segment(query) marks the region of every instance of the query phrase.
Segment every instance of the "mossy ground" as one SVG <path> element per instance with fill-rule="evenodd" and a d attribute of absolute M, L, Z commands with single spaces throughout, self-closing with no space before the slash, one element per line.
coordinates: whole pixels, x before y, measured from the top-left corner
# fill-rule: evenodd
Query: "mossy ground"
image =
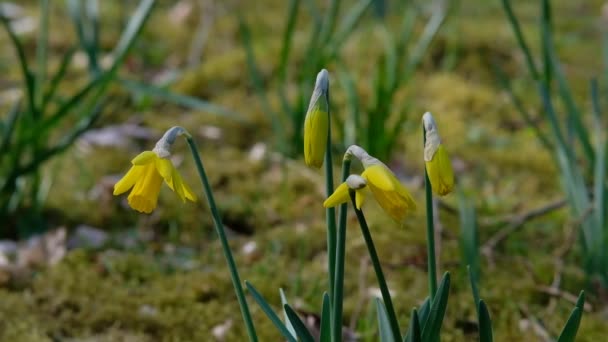
<path fill-rule="evenodd" d="M 0 289 L 0 341 L 208 341 L 212 328 L 232 319 L 232 326 L 225 337 L 227 341 L 243 340 L 245 333 L 224 261 L 205 201 L 182 205 L 168 189 L 162 190 L 159 208 L 150 216 L 139 215 L 124 206 L 124 198 L 111 197 L 111 187 L 101 187 L 101 195 L 90 196 L 102 177 L 126 172 L 130 159 L 142 149 L 150 149 L 155 141 L 144 141 L 125 149 L 96 148 L 92 150 L 73 149 L 47 167 L 50 171 L 60 164 L 48 204 L 63 213 L 60 224 L 86 223 L 118 234 L 126 232 L 144 241 L 128 249 L 112 244 L 102 250 L 73 250 L 58 265 L 43 269 L 19 286 Z M 414 79 L 402 90 L 414 102 L 394 159 L 391 163 L 412 191 L 421 208 L 402 227 L 386 218 L 372 201 L 365 208 L 403 327 L 407 325 L 411 308 L 420 304 L 427 290 L 422 178 L 420 116 L 427 109 L 435 114 L 446 148 L 458 164 L 459 187 L 474 198 L 480 217 L 489 218 L 530 210 L 562 196 L 552 160 L 520 118 L 492 75 L 491 61 L 498 59 L 513 78 L 515 87 L 531 109 L 539 104 L 498 1 L 463 2 L 445 26 Z M 244 121 L 191 111 L 160 103 L 145 106 L 119 89 L 110 100 L 119 103 L 101 124 L 120 123 L 133 118 L 160 132 L 173 125 L 181 125 L 195 133 L 226 225 L 237 233 L 230 235 L 242 278 L 250 281 L 278 308 L 278 289 L 283 287 L 290 301 L 306 311 L 319 312 L 322 293 L 326 286 L 326 263 L 322 172 L 306 168 L 301 159 L 287 159 L 274 154 L 271 147 L 261 160 L 249 159 L 249 151 L 255 142 L 272 142 L 270 125 L 251 89 L 235 16 L 230 15 L 232 4 L 218 4 L 201 66 L 185 70 L 172 89 L 218 103 L 244 115 Z M 552 336 L 558 334 L 574 304 L 542 293 L 538 287 L 552 283 L 556 250 L 565 242 L 568 219 L 566 210 L 559 210 L 527 223 L 494 250 L 494 265 L 482 258 L 481 294 L 490 308 L 496 341 L 530 341 L 539 339 L 532 328 L 522 328 L 523 320 L 535 317 Z M 557 45 L 580 98 L 586 94 L 586 80 L 600 69 L 597 25 L 601 2 L 554 1 Z M 128 65 L 130 75 L 143 80 L 163 69 L 183 66 L 197 14 L 178 24 L 169 19 L 171 4 L 160 3 Z M 454 279 L 442 335 L 444 341 L 475 340 L 475 312 L 466 274 L 460 261 L 458 217 L 442 210 L 441 271 L 450 271 Z M 366 248 L 355 221 L 351 215 L 347 239 L 345 293 L 345 325 L 356 315 L 358 331 L 366 340 L 376 340 L 367 288 L 376 288 L 372 268 L 365 263 Z M 265 80 L 272 79 L 286 8 L 282 1 L 269 0 L 236 8 L 246 13 L 254 33 Z M 370 89 L 365 72 L 373 66 L 368 62 L 378 55 L 368 21 L 346 46 L 348 65 L 358 71 L 358 87 L 365 99 Z M 590 295 L 593 311 L 585 313 L 579 335 L 579 341 L 602 341 L 608 333 L 605 303 Z M 565 259 L 563 290 L 575 294 L 586 285 L 577 244 Z M 537 47 L 538 6 L 525 2 L 515 2 L 528 38 Z M 109 47 L 118 32 L 110 26 L 120 18 L 117 6 L 103 3 L 102 38 Z M 260 341 L 276 341 L 279 335 L 255 303 L 250 301 Z M 176 154 L 184 177 L 197 190 L 200 185 L 184 143 L 178 142 Z M 223 130 L 221 139 L 204 138 L 199 127 L 214 125 Z M 66 49 L 62 34 L 52 26 L 51 43 L 57 51 Z M 482 243 L 500 227 L 481 225 L 480 236 Z M 299 59 L 305 58 L 302 41 L 294 47 Z M 243 253 L 243 245 L 255 242 L 254 253 Z M 458 206 L 456 194 L 444 199 L 449 205 Z M 336 115 L 340 115 L 341 97 L 336 90 Z M 57 18 L 65 18 L 65 13 L 56 6 Z M 306 36 L 306 22 L 296 34 Z M 2 58 L 9 61 L 12 56 L 3 51 Z M 37 15 L 33 4 L 28 10 Z"/>

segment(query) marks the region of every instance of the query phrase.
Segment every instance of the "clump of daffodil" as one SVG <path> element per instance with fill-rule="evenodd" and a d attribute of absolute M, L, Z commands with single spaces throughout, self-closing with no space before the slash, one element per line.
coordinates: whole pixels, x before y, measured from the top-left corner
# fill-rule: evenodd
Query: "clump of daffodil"
<path fill-rule="evenodd" d="M 454 185 L 454 175 L 452 165 L 447 153 L 440 139 L 436 124 L 431 113 L 428 112 L 423 115 L 423 123 L 425 134 L 424 159 L 429 180 L 433 191 L 438 195 L 443 196 L 448 194 L 453 191 Z"/>
<path fill-rule="evenodd" d="M 133 165 L 123 178 L 118 181 L 114 187 L 113 195 L 119 195 L 127 191 L 132 188 L 128 198 L 128 202 L 131 207 L 139 212 L 150 213 L 156 208 L 161 185 L 163 181 L 176 193 L 182 201 L 188 200 L 195 201 L 196 197 L 191 189 L 183 180 L 181 176 L 168 158 L 171 154 L 169 149 L 176 139 L 177 135 L 184 133 L 183 127 L 173 127 L 167 131 L 157 143 L 155 147 L 152 151 L 145 151 L 141 153 L 132 160 Z"/>
<path fill-rule="evenodd" d="M 344 203 L 345 193 L 348 193 L 348 189 L 354 189 L 359 196 L 356 201 L 356 205 L 359 210 L 364 200 L 363 192 L 364 188 L 369 188 L 376 200 L 387 214 L 399 222 L 402 222 L 408 213 L 416 209 L 416 205 L 408 190 L 402 185 L 394 174 L 386 165 L 376 158 L 372 157 L 362 148 L 356 145 L 351 145 L 347 150 L 344 158 L 350 158 L 353 156 L 360 160 L 365 169 L 360 176 L 364 182 L 353 183 L 349 185 L 348 182 L 339 186 L 334 193 L 325 201 L 324 206 L 329 207 Z"/>
<path fill-rule="evenodd" d="M 350 190 L 355 191 L 355 198 L 356 208 L 360 209 L 362 205 L 365 198 L 364 190 L 367 184 L 366 180 L 362 176 L 356 175 L 350 175 L 345 182 L 339 185 L 331 196 L 326 199 L 324 203 L 323 202 L 324 207 L 333 207 L 346 202 L 350 201 Z"/>
<path fill-rule="evenodd" d="M 305 119 L 304 128 L 304 151 L 305 163 L 309 166 L 320 168 L 323 164 L 327 144 L 329 135 L 329 102 L 328 93 L 329 83 L 327 70 L 323 69 L 317 75 L 315 86 L 309 105 Z"/>

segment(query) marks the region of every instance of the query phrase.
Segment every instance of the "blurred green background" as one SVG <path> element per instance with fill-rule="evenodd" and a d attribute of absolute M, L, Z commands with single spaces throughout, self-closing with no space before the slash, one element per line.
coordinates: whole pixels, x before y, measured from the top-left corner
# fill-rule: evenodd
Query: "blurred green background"
<path fill-rule="evenodd" d="M 237 341 L 246 338 L 206 202 L 182 204 L 172 192 L 162 189 L 158 208 L 150 215 L 138 214 L 126 205 L 126 197 L 112 197 L 112 188 L 139 152 L 150 149 L 166 129 L 177 124 L 188 129 L 198 142 L 242 275 L 278 307 L 280 286 L 299 310 L 319 314 L 326 273 L 323 173 L 306 167 L 301 154 L 302 125 L 317 71 L 329 70 L 335 166 L 348 145 L 356 142 L 390 166 L 411 191 L 421 209 L 400 226 L 385 216 L 376 204 L 368 203 L 366 211 L 398 312 L 404 322 L 426 291 L 426 265 L 421 115 L 431 110 L 456 171 L 458 188 L 476 208 L 481 254 L 480 291 L 491 312 L 496 341 L 547 341 L 558 335 L 581 289 L 587 290 L 588 307 L 579 330 L 578 341 L 601 341 L 608 335 L 606 283 L 589 275 L 588 249 L 578 241 L 588 208 L 576 208 L 564 170 L 535 134 L 535 125 L 552 136 L 546 109 L 500 1 L 339 1 L 333 30 L 320 29 L 333 2 L 327 1 L 84 1 L 1 1 L 4 27 L 0 32 L 0 116 L 2 123 L 0 153 L 0 341 Z M 592 115 L 589 79 L 599 78 L 599 99 L 605 104 L 604 33 L 608 18 L 604 1 L 578 1 L 552 0 L 552 44 L 593 146 L 605 130 L 606 114 Z M 455 193 L 438 201 L 439 270 L 452 272 L 453 283 L 442 335 L 443 341 L 468 341 L 477 339 L 476 316 L 460 246 L 461 226 L 458 210 L 462 197 Z M 374 302 L 377 290 L 362 238 L 355 229 L 347 231 L 344 323 L 364 341 L 377 341 Z M 582 192 L 589 203 L 585 187 L 606 187 L 600 163 L 588 159 L 566 102 L 554 101 L 574 155 L 568 165 L 580 165 Z M 540 71 L 546 64 L 540 1 L 510 1 Z M 201 198 L 201 188 L 185 144 L 177 142 L 173 162 Z M 275 341 L 280 337 L 258 307 L 251 307 L 261 341 Z M 558 74 L 550 71 L 550 93 L 563 99 Z M 532 120 L 526 122 L 511 99 L 515 95 Z M 30 76 L 24 78 L 21 61 L 28 61 Z M 22 46 L 21 57 L 8 31 Z M 606 232 L 598 245 L 606 246 Z"/>

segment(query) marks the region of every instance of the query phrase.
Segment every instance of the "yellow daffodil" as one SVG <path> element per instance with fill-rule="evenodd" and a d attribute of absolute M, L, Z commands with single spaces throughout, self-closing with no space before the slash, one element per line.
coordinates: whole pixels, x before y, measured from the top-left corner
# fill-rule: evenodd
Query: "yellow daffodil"
<path fill-rule="evenodd" d="M 408 213 L 416 209 L 416 205 L 408 190 L 402 185 L 393 173 L 387 166 L 381 163 L 367 166 L 361 176 L 365 179 L 368 186 L 377 201 L 387 214 L 397 221 L 402 222 Z"/>
<path fill-rule="evenodd" d="M 304 151 L 305 163 L 309 166 L 320 168 L 323 164 L 329 131 L 329 114 L 328 91 L 329 82 L 327 70 L 323 69 L 318 73 L 314 90 L 305 119 L 304 128 Z"/>
<path fill-rule="evenodd" d="M 326 199 L 323 204 L 325 208 L 333 207 L 346 202 L 350 201 L 350 193 L 349 193 L 351 189 L 355 191 L 355 200 L 356 208 L 360 209 L 362 205 L 365 198 L 364 189 L 366 185 L 365 180 L 361 176 L 355 175 L 350 175 L 345 182 L 339 185 L 331 196 Z"/>
<path fill-rule="evenodd" d="M 426 169 L 432 190 L 438 195 L 443 196 L 448 194 L 453 191 L 454 185 L 454 174 L 450 159 L 444 147 L 441 142 L 436 125 L 431 113 L 428 112 L 423 115 L 423 123 L 426 136 L 424 151 L 424 157 Z"/>
<path fill-rule="evenodd" d="M 354 178 L 349 185 L 350 176 L 345 183 L 341 184 L 336 190 L 324 203 L 324 207 L 330 207 L 338 204 L 343 203 L 349 199 L 348 189 L 356 189 L 356 205 L 359 210 L 365 198 L 364 193 L 364 187 L 369 188 L 376 200 L 387 214 L 399 222 L 402 222 L 408 213 L 416 209 L 416 205 L 408 190 L 402 185 L 394 174 L 387 166 L 377 159 L 371 156 L 362 148 L 356 145 L 353 145 L 348 148 L 344 158 L 350 158 L 353 156 L 360 160 L 365 169 L 358 179 Z"/>
<path fill-rule="evenodd" d="M 186 199 L 191 201 L 195 201 L 196 197 L 193 192 L 187 184 L 185 184 L 181 176 L 168 158 L 170 155 L 168 148 L 175 140 L 175 136 L 180 131 L 172 129 L 168 131 L 158 143 L 153 151 L 145 151 L 141 153 L 132 160 L 133 165 L 123 178 L 118 181 L 114 187 L 113 195 L 119 195 L 127 191 L 132 188 L 128 198 L 129 205 L 134 209 L 140 212 L 147 213 L 151 213 L 156 207 L 161 186 L 163 180 L 180 198 L 184 203 Z"/>

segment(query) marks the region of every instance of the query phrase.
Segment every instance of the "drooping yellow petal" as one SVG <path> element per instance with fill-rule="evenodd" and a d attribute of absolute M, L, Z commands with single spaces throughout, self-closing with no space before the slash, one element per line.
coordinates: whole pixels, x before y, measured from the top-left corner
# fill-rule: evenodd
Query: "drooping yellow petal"
<path fill-rule="evenodd" d="M 181 185 L 183 191 L 186 199 L 191 200 L 189 201 L 195 202 L 197 199 L 197 197 L 189 186 L 184 182 L 182 176 L 176 171 L 175 177 Z"/>
<path fill-rule="evenodd" d="M 152 151 L 144 151 L 138 155 L 132 160 L 132 164 L 135 165 L 144 165 L 152 162 L 156 159 L 158 158 L 157 154 Z"/>
<path fill-rule="evenodd" d="M 364 171 L 362 175 L 366 180 L 369 188 L 377 201 L 387 214 L 399 222 L 402 222 L 409 212 L 415 210 L 416 206 L 414 201 L 408 191 L 399 181 L 393 173 L 387 167 L 382 164 L 379 164 L 370 166 Z"/>
<path fill-rule="evenodd" d="M 454 185 L 454 175 L 452 165 L 444 146 L 440 144 L 438 148 L 430 161 L 425 162 L 428 176 L 431 184 L 432 190 L 438 195 L 443 196 L 448 194 L 453 191 Z"/>
<path fill-rule="evenodd" d="M 372 166 L 367 167 L 361 175 L 369 183 L 373 183 L 376 188 L 379 188 L 385 191 L 395 191 L 395 184 L 399 182 L 391 171 L 385 165 L 381 164 L 371 165 Z"/>
<path fill-rule="evenodd" d="M 156 207 L 162 182 L 162 178 L 154 164 L 148 164 L 141 166 L 143 170 L 139 180 L 136 183 L 128 197 L 128 202 L 131 207 L 136 210 L 145 213 L 151 213 L 154 208 Z"/>
<path fill-rule="evenodd" d="M 113 195 L 119 195 L 127 191 L 133 187 L 140 178 L 144 168 L 141 166 L 135 165 L 130 168 L 130 170 L 115 184 L 114 188 Z"/>
<path fill-rule="evenodd" d="M 341 183 L 336 189 L 333 194 L 324 201 L 323 206 L 326 208 L 334 207 L 340 204 L 348 202 L 350 200 L 349 189 L 348 185 L 345 183 Z"/>
<path fill-rule="evenodd" d="M 365 191 L 364 189 L 360 189 L 356 191 L 355 196 L 356 208 L 360 210 L 365 200 Z"/>

